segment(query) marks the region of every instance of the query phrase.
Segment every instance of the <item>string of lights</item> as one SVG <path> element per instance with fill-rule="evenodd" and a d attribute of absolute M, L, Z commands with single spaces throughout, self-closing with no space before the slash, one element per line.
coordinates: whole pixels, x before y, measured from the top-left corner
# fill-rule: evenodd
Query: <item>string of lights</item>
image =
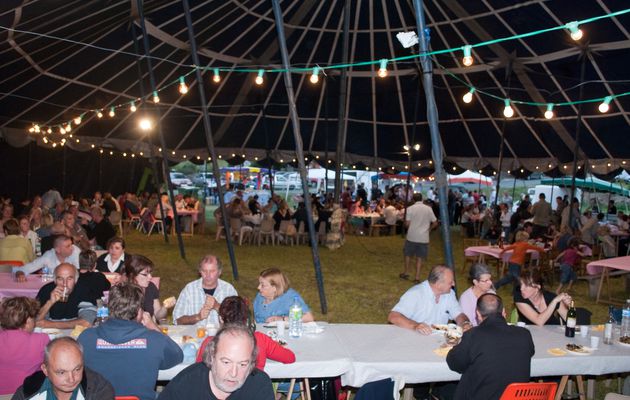
<path fill-rule="evenodd" d="M 578 21 L 573 21 L 566 24 L 482 42 L 417 54 L 388 59 L 370 60 L 351 63 L 297 67 L 289 69 L 290 72 L 301 73 L 311 73 L 310 82 L 316 85 L 319 81 L 319 74 L 326 70 L 350 68 L 365 66 L 378 65 L 377 76 L 384 79 L 388 76 L 387 65 L 391 63 L 402 63 L 424 56 L 434 56 L 462 51 L 463 56 L 462 63 L 466 66 L 473 65 L 472 49 L 512 40 L 535 36 L 559 30 L 566 30 L 573 40 L 578 41 L 585 35 L 579 27 L 602 19 L 616 17 L 630 12 L 630 8 Z M 158 94 L 176 85 L 180 94 L 185 95 L 189 91 L 185 79 L 199 69 L 205 72 L 212 71 L 212 81 L 218 84 L 221 80 L 221 72 L 255 73 L 255 84 L 263 85 L 265 74 L 286 72 L 281 68 L 217 67 L 208 68 L 177 63 L 181 66 L 189 67 L 190 71 L 152 92 L 146 99 L 138 98 L 98 109 L 84 110 L 76 117 L 70 120 L 49 124 L 41 124 L 33 123 L 28 129 L 29 133 L 51 134 L 56 131 L 62 136 L 74 129 L 72 125 L 79 126 L 87 113 L 94 113 L 98 119 L 103 118 L 106 111 L 110 118 L 116 117 L 116 110 L 128 107 L 130 112 L 135 112 L 144 101 L 161 102 Z M 545 108 L 544 117 L 550 119 L 554 117 L 554 108 L 579 104 L 600 103 L 598 108 L 601 113 L 609 111 L 611 103 L 614 99 L 630 95 L 630 91 L 601 97 L 561 102 L 537 102 L 504 98 L 471 85 L 444 67 L 436 61 L 436 65 L 451 77 L 466 86 L 468 90 L 463 97 L 464 103 L 471 103 L 474 93 L 500 101 L 504 104 L 503 114 L 507 119 L 514 116 L 513 104 Z M 22 33 L 37 35 L 44 37 L 87 46 L 106 51 L 113 51 L 138 58 L 144 56 L 70 40 L 49 35 L 19 30 L 0 26 L 0 29 L 11 30 Z M 152 129 L 152 123 L 143 118 L 140 122 L 142 130 Z M 62 138 L 62 146 L 66 139 Z M 48 140 L 44 137 L 44 143 Z"/>

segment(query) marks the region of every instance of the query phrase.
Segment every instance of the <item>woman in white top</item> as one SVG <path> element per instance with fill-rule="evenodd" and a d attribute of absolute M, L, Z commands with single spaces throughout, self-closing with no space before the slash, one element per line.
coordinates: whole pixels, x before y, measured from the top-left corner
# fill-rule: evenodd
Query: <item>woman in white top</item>
<path fill-rule="evenodd" d="M 29 217 L 25 215 L 21 215 L 18 219 L 20 230 L 20 236 L 21 236 L 29 240 L 31 244 L 33 250 L 33 254 L 37 256 L 41 256 L 41 251 L 39 252 L 37 251 L 39 239 L 38 235 L 34 231 L 30 229 L 30 224 Z"/>
<path fill-rule="evenodd" d="M 107 246 L 108 252 L 98 257 L 97 262 L 96 269 L 101 272 L 106 273 L 116 273 L 120 274 L 124 273 L 125 263 L 125 244 L 124 239 L 117 237 L 113 237 L 108 241 Z"/>

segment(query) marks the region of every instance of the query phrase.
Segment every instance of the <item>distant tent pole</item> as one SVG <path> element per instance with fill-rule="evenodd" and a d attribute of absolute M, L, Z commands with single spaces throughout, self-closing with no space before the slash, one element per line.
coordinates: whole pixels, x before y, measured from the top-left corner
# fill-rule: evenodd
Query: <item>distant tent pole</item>
<path fill-rule="evenodd" d="M 147 143 L 149 147 L 149 159 L 152 169 L 152 179 L 155 191 L 160 195 L 160 190 L 159 173 L 155 156 L 153 146 L 147 135 Z M 142 105 L 146 105 L 146 94 L 144 87 L 140 57 L 136 58 L 136 65 L 137 69 L 140 94 L 142 99 Z M 140 54 L 137 37 L 136 26 L 132 23 L 131 25 L 135 54 Z M 165 215 L 163 205 L 161 201 L 158 201 L 158 206 L 160 210 L 160 215 Z M 168 233 L 163 229 L 163 235 L 165 243 L 169 243 Z M 100 179 L 102 160 L 99 160 L 99 178 Z"/>
<path fill-rule="evenodd" d="M 318 242 L 312 216 L 312 211 L 311 198 L 309 194 L 308 184 L 303 150 L 302 139 L 294 95 L 291 74 L 289 71 L 290 66 L 282 17 L 282 12 L 279 5 L 279 0 L 272 0 L 273 9 L 284 71 L 284 81 L 286 88 L 289 105 L 289 110 L 292 123 L 298 163 L 302 185 L 308 230 L 320 300 L 321 309 L 323 314 L 327 314 L 327 305 L 318 249 Z"/>
<path fill-rule="evenodd" d="M 573 229 L 578 228 L 570 225 L 574 218 L 573 214 L 575 211 L 572 206 L 573 198 L 575 197 L 576 185 L 576 180 L 577 166 L 580 147 L 579 146 L 579 142 L 581 126 L 582 112 L 582 104 L 581 101 L 578 105 L 577 119 L 576 120 L 575 137 L 574 158 L 573 162 L 571 186 L 571 197 L 569 201 L 569 226 Z M 580 82 L 584 82 L 586 62 L 586 54 L 582 54 L 580 77 Z M 578 99 L 580 102 L 583 98 L 583 93 L 584 85 L 580 85 Z M 579 209 L 578 211 L 578 217 L 579 215 Z"/>
<path fill-rule="evenodd" d="M 426 56 L 429 50 L 429 37 L 424 15 L 422 0 L 414 0 L 415 17 L 418 33 L 420 49 L 420 54 L 426 54 L 420 57 L 423 73 L 423 84 L 427 106 L 427 114 L 432 146 L 432 156 L 435 168 L 436 182 L 440 204 L 439 209 L 440 215 L 442 236 L 444 244 L 445 262 L 448 267 L 454 270 L 455 265 L 452 248 L 448 210 L 447 182 L 447 178 L 443 163 L 443 148 L 438 127 L 438 114 L 434 96 L 432 70 L 432 62 L 430 57 Z"/>
<path fill-rule="evenodd" d="M 163 149 L 162 160 L 162 170 L 168 193 L 173 205 L 172 209 L 174 214 L 174 218 L 173 223 L 175 227 L 181 258 L 186 259 L 185 251 L 181 233 L 181 229 L 176 208 L 174 202 L 175 200 L 169 171 L 167 155 L 167 148 L 159 118 L 160 114 L 159 109 L 156 105 L 154 108 L 158 120 L 156 124 L 161 145 Z M 151 57 L 148 37 L 146 29 L 142 0 L 136 0 L 137 4 L 139 20 L 142 29 L 144 49 L 150 81 L 151 91 L 155 92 L 157 91 Z M 162 218 L 167 217 L 162 212 Z M 160 198 L 158 203 L 161 204 Z"/>
<path fill-rule="evenodd" d="M 195 71 L 199 92 L 199 96 L 202 110 L 205 136 L 210 154 L 213 167 L 213 172 L 217 185 L 217 190 L 225 232 L 226 242 L 231 263 L 234 280 L 239 280 L 238 268 L 232 241 L 231 228 L 225 205 L 223 190 L 221 183 L 220 169 L 217 156 L 207 108 L 207 103 L 204 90 L 204 81 L 201 75 L 200 69 L 196 67 Z M 182 0 L 187 25 L 192 57 L 194 65 L 201 65 L 198 57 L 196 40 L 192 23 L 189 4 L 188 0 Z"/>
<path fill-rule="evenodd" d="M 342 169 L 345 158 L 346 135 L 345 112 L 347 93 L 347 68 L 342 68 L 341 71 L 339 95 L 338 121 L 337 132 L 336 160 L 335 173 L 334 203 L 340 202 L 341 186 L 341 177 Z M 343 38 L 342 49 L 342 62 L 347 64 L 349 55 L 349 30 L 350 22 L 351 0 L 345 0 L 344 13 Z"/>

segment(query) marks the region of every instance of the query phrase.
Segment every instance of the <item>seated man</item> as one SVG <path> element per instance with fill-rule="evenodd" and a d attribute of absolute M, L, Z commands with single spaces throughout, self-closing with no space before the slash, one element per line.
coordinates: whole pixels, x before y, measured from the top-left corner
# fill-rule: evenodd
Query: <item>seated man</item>
<path fill-rule="evenodd" d="M 455 399 L 499 399 L 507 386 L 514 382 L 528 382 L 530 378 L 530 361 L 535 352 L 534 346 L 530 332 L 524 328 L 507 325 L 505 318 L 505 312 L 501 298 L 494 294 L 487 293 L 479 297 L 476 310 L 477 320 L 481 321 L 478 327 L 465 333 L 460 343 L 451 349 L 447 356 L 447 363 L 450 369 L 463 374 L 455 392 Z"/>
<path fill-rule="evenodd" d="M 157 328 L 149 314 L 143 311 L 143 292 L 141 288 L 131 283 L 122 283 L 112 287 L 109 297 L 109 319 L 100 325 L 86 330 L 79 336 L 78 341 L 84 348 L 86 365 L 101 374 L 113 384 L 116 396 L 137 396 L 142 400 L 154 400 L 156 396 L 155 386 L 159 370 L 171 368 L 183 361 L 183 351 L 176 343 Z"/>
<path fill-rule="evenodd" d="M 222 272 L 222 263 L 218 258 L 212 255 L 207 255 L 200 261 L 198 269 L 201 278 L 187 284 L 181 292 L 173 311 L 173 321 L 179 325 L 187 325 L 194 324 L 204 321 L 204 324 L 212 323 L 218 326 L 218 310 L 223 299 L 229 296 L 236 296 L 237 292 L 232 285 L 220 279 L 219 278 Z"/>
<path fill-rule="evenodd" d="M 58 235 L 54 240 L 54 247 L 43 254 L 31 262 L 21 267 L 14 268 L 14 272 L 16 273 L 16 279 L 20 282 L 26 281 L 26 276 L 41 269 L 45 266 L 50 270 L 54 269 L 58 264 L 67 263 L 78 269 L 79 265 L 78 256 L 79 258 L 80 249 L 72 243 L 72 239 L 68 236 L 64 235 Z"/>
<path fill-rule="evenodd" d="M 91 243 L 95 243 L 102 249 L 107 249 L 107 244 L 110 239 L 116 235 L 116 231 L 110 222 L 105 218 L 101 209 L 97 207 L 92 207 L 92 222 L 86 226 L 87 235 Z"/>
<path fill-rule="evenodd" d="M 69 337 L 61 337 L 51 341 L 46 347 L 44 360 L 40 370 L 25 379 L 23 385 L 18 388 L 12 399 L 16 400 L 31 399 L 57 399 L 61 400 L 72 399 L 87 399 L 102 400 L 114 398 L 114 391 L 112 385 L 99 374 L 85 367 L 83 363 L 83 352 L 81 346 L 73 339 Z"/>
<path fill-rule="evenodd" d="M 166 386 L 158 398 L 162 400 L 181 399 L 191 400 L 244 399 L 271 400 L 275 399 L 271 381 L 266 373 L 255 368 L 256 352 L 256 346 L 254 336 L 247 326 L 239 324 L 228 324 L 219 330 L 206 350 L 203 362 L 193 364 L 182 371 Z"/>
<path fill-rule="evenodd" d="M 446 324 L 449 320 L 453 320 L 466 331 L 472 326 L 467 316 L 463 313 L 452 288 L 454 284 L 454 272 L 445 266 L 435 266 L 430 271 L 428 280 L 412 287 L 404 294 L 389 314 L 388 322 L 401 327 L 418 331 L 426 336 L 432 333 L 432 324 Z"/>
<path fill-rule="evenodd" d="M 91 300 L 90 292 L 86 285 L 79 280 L 79 272 L 73 265 L 66 263 L 62 263 L 54 269 L 54 280 L 41 287 L 36 297 L 42 307 L 37 315 L 36 326 L 44 328 L 71 329 L 77 325 L 90 326 L 95 317 L 95 310 L 90 307 L 81 309 L 80 304 L 84 302 L 89 304 Z"/>
<path fill-rule="evenodd" d="M 67 234 L 72 237 L 74 243 L 76 243 L 79 247 L 84 248 L 89 248 L 89 239 L 85 230 L 77 223 L 75 215 L 71 211 L 67 211 L 62 214 L 62 221 L 66 230 Z"/>
<path fill-rule="evenodd" d="M 79 254 L 80 274 L 79 281 L 87 287 L 90 293 L 90 302 L 96 304 L 97 300 L 103 297 L 105 291 L 109 291 L 111 287 L 111 283 L 102 272 L 95 270 L 97 257 L 95 252 L 91 250 L 84 250 Z"/>

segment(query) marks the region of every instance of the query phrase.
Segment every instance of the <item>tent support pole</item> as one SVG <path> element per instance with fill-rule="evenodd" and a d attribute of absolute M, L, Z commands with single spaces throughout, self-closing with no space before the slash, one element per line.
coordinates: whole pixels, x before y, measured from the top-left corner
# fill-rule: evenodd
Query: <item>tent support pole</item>
<path fill-rule="evenodd" d="M 186 258 L 183 241 L 181 234 L 181 229 L 176 208 L 174 202 L 175 200 L 169 172 L 167 154 L 167 147 L 161 125 L 159 121 L 160 113 L 159 108 L 155 105 L 154 110 L 158 119 L 156 124 L 161 145 L 163 150 L 162 155 L 162 170 L 168 193 L 173 205 L 172 209 L 174 214 L 173 222 L 178 240 L 178 245 L 181 257 L 185 260 Z M 137 4 L 139 21 L 141 26 L 144 49 L 150 81 L 151 92 L 156 92 L 156 87 L 155 78 L 150 55 L 150 50 L 144 15 L 143 4 L 143 0 L 136 0 Z M 162 211 L 162 220 L 166 217 Z M 157 203 L 161 203 L 160 199 Z"/>
<path fill-rule="evenodd" d="M 427 114 L 432 146 L 432 157 L 434 162 L 437 187 L 440 205 L 439 209 L 440 213 L 441 226 L 441 230 L 444 246 L 445 264 L 453 270 L 455 266 L 453 254 L 448 213 L 447 179 L 443 164 L 443 148 L 439 132 L 437 107 L 435 101 L 433 86 L 432 65 L 431 57 L 424 55 L 420 57 L 423 73 L 423 84 L 427 106 Z M 422 2 L 422 0 L 413 0 L 414 8 L 420 48 L 420 54 L 426 54 L 429 50 L 429 36 L 427 31 Z"/>
<path fill-rule="evenodd" d="M 346 133 L 345 116 L 345 110 L 347 94 L 347 68 L 341 69 L 339 96 L 337 138 L 336 157 L 334 195 L 334 203 L 340 202 L 340 197 L 342 189 L 341 184 L 342 181 L 341 176 L 343 164 L 345 160 Z M 349 51 L 349 32 L 350 20 L 351 0 L 345 0 L 344 11 L 343 39 L 342 48 L 342 62 L 347 64 Z"/>
<path fill-rule="evenodd" d="M 232 241 L 231 228 L 225 206 L 223 191 L 221 184 L 221 175 L 215 148 L 209 117 L 207 110 L 207 103 L 204 90 L 204 81 L 202 78 L 200 69 L 196 67 L 195 72 L 198 85 L 200 102 L 202 109 L 204 128 L 207 143 L 210 154 L 213 167 L 213 172 L 217 186 L 217 190 L 226 237 L 226 242 L 231 263 L 234 280 L 239 280 L 237 264 Z M 192 23 L 190 8 L 188 0 L 182 0 L 191 49 L 191 54 L 194 65 L 201 65 L 198 57 L 196 40 Z"/>
<path fill-rule="evenodd" d="M 573 198 L 575 198 L 576 184 L 576 177 L 578 160 L 580 147 L 579 146 L 579 142 L 581 126 L 582 112 L 582 103 L 578 103 L 578 109 L 575 132 L 575 142 L 571 184 L 571 198 L 569 202 L 569 226 L 572 228 L 576 228 L 571 226 L 571 221 L 573 220 L 575 211 L 572 206 Z M 586 54 L 582 54 L 582 57 L 580 71 L 580 82 L 584 81 L 586 62 Z M 580 102 L 583 98 L 583 85 L 581 85 L 579 89 L 579 95 L 578 99 Z M 580 212 L 578 208 L 578 219 Z"/>
<path fill-rule="evenodd" d="M 514 205 L 515 200 L 514 195 L 515 197 L 516 178 L 516 177 L 514 177 L 513 182 L 512 197 L 512 201 Z M 497 191 L 497 195 L 498 197 L 498 193 Z M 498 191 L 498 186 L 497 189 Z"/>
<path fill-rule="evenodd" d="M 153 147 L 148 135 L 147 136 L 147 142 L 149 149 L 149 159 L 152 170 L 152 179 L 155 190 L 159 193 L 160 182 L 159 181 L 159 173 Z M 140 106 L 146 105 L 146 92 L 145 92 L 140 58 L 136 58 L 136 62 L 139 86 L 142 103 Z M 137 37 L 136 26 L 132 22 L 131 27 L 135 54 L 140 54 Z M 163 206 L 161 201 L 158 201 L 158 206 L 160 209 L 160 215 L 165 215 Z M 170 242 L 165 228 L 163 230 L 163 236 L 166 244 Z M 99 178 L 100 180 L 101 166 L 101 162 L 99 162 Z"/>
<path fill-rule="evenodd" d="M 319 295 L 321 308 L 323 314 L 327 314 L 327 306 L 322 273 L 320 263 L 317 238 L 312 217 L 312 209 L 311 200 L 307 178 L 300 126 L 295 101 L 289 62 L 281 10 L 279 4 L 279 0 L 272 0 L 273 9 L 279 45 L 281 53 L 284 72 L 284 80 L 286 88 L 290 115 L 292 123 L 297 156 L 307 217 L 307 223 Z"/>

